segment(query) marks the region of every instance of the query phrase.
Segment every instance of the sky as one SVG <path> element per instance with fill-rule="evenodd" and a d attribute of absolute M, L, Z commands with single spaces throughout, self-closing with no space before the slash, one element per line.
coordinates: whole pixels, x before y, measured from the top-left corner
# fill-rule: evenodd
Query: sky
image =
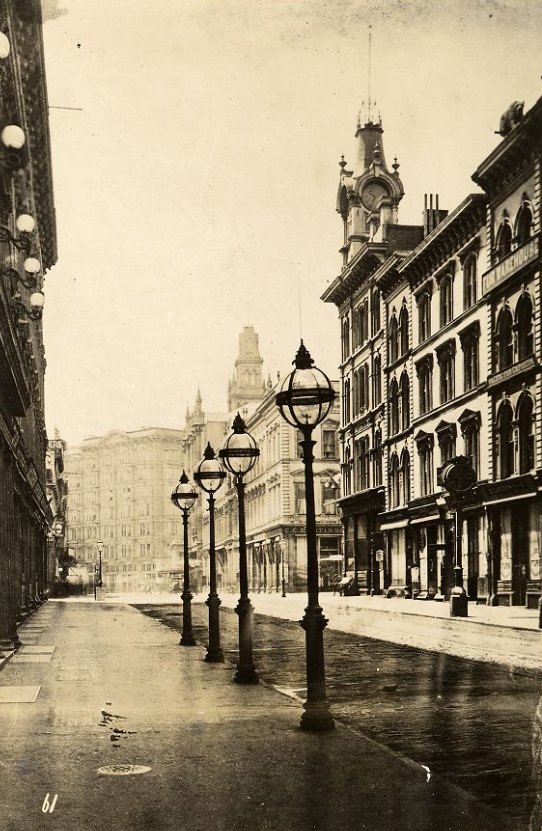
<path fill-rule="evenodd" d="M 371 95 L 382 118 L 387 165 L 397 156 L 405 192 L 399 222 L 420 224 L 424 193 L 439 194 L 441 208 L 451 210 L 476 188 L 470 175 L 498 142 L 499 117 L 513 100 L 524 101 L 526 111 L 542 96 L 540 49 L 542 6 L 537 0 L 297 0 L 43 0 L 45 61 L 48 91 L 59 258 L 45 278 L 46 422 L 50 436 L 56 428 L 71 447 L 110 430 L 184 426 L 186 406 L 192 406 L 199 386 L 205 412 L 223 412 L 242 327 L 251 324 L 258 333 L 265 374 L 288 373 L 301 336 L 319 367 L 338 378 L 339 330 L 336 308 L 319 297 L 340 271 L 341 220 L 335 210 L 341 154 L 353 161 L 358 113 L 365 119 L 369 82 L 368 40 L 371 29 Z"/>

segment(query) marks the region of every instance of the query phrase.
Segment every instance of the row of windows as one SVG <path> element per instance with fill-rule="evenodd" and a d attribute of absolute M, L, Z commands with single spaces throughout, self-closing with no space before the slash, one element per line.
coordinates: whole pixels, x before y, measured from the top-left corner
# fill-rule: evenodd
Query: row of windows
<path fill-rule="evenodd" d="M 439 320 L 440 328 L 448 324 L 453 320 L 455 315 L 454 296 L 454 275 L 448 271 L 439 280 Z M 418 318 L 418 335 L 420 344 L 431 336 L 433 330 L 432 309 L 432 291 L 428 286 L 417 296 Z M 465 259 L 463 265 L 463 310 L 470 308 L 477 301 L 477 254 L 471 253 Z"/>
<path fill-rule="evenodd" d="M 463 390 L 468 391 L 476 387 L 479 382 L 479 328 L 476 324 L 460 334 L 460 340 L 463 353 Z M 439 370 L 439 404 L 451 401 L 456 396 L 455 383 L 455 365 L 456 345 L 455 340 L 450 340 L 438 347 L 436 353 Z M 421 415 L 433 409 L 433 354 L 426 354 L 416 365 L 419 389 L 419 411 Z"/>
<path fill-rule="evenodd" d="M 520 361 L 533 354 L 534 346 L 533 320 L 534 314 L 533 302 L 529 293 L 524 291 L 520 296 L 513 313 L 509 303 L 505 303 L 498 313 L 495 326 L 495 350 L 494 357 L 496 370 L 500 371 L 510 366 L 516 361 Z"/>
<path fill-rule="evenodd" d="M 503 211 L 503 217 L 496 234 L 496 243 L 494 251 L 494 257 L 499 260 L 510 254 L 514 247 L 521 246 L 531 238 L 533 230 L 533 214 L 532 207 L 528 199 L 526 194 L 523 193 L 522 202 L 516 216 L 514 223 L 512 224 L 506 211 Z"/>
<path fill-rule="evenodd" d="M 501 480 L 517 473 L 527 473 L 535 467 L 535 436 L 534 401 L 529 393 L 523 392 L 519 397 L 515 413 L 509 400 L 504 400 L 500 405 L 497 411 L 496 424 L 496 442 L 495 453 L 497 465 L 497 474 Z"/>
<path fill-rule="evenodd" d="M 351 348 L 354 351 L 364 344 L 370 336 L 375 336 L 381 328 L 381 297 L 378 289 L 374 289 L 370 296 L 370 311 L 369 308 L 369 300 L 365 299 L 352 313 L 352 330 L 350 333 L 350 320 L 348 315 L 342 321 L 342 355 L 343 361 L 347 359 L 351 352 Z"/>

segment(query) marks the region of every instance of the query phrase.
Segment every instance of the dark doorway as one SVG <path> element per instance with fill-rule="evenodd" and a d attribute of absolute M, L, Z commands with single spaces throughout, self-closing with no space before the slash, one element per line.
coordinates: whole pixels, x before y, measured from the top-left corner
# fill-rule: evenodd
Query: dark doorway
<path fill-rule="evenodd" d="M 516 503 L 511 514 L 512 546 L 512 605 L 526 605 L 526 595 L 529 561 L 529 510 L 527 505 Z"/>

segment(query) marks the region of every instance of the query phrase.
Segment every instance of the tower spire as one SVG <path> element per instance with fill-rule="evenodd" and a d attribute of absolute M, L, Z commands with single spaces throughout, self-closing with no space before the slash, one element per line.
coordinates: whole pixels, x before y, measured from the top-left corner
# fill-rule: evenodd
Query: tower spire
<path fill-rule="evenodd" d="M 371 115 L 371 108 L 372 104 L 371 99 L 371 63 L 372 57 L 371 53 L 372 41 L 372 30 L 371 24 L 369 24 L 368 39 L 368 121 L 370 124 L 372 120 Z"/>

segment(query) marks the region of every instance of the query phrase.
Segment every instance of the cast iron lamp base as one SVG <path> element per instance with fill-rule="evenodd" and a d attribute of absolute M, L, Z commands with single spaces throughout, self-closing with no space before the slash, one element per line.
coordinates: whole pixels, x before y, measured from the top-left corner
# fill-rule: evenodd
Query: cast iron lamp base
<path fill-rule="evenodd" d="M 314 731 L 325 731 L 334 729 L 335 724 L 330 712 L 325 692 L 325 680 L 323 632 L 328 620 L 323 615 L 320 605 L 306 607 L 304 618 L 299 622 L 306 634 L 307 688 L 307 699 L 303 705 L 304 709 L 300 723 L 300 729 Z"/>
<path fill-rule="evenodd" d="M 196 642 L 192 631 L 191 620 L 191 602 L 193 595 L 189 592 L 183 591 L 181 598 L 183 602 L 183 629 L 179 644 L 185 646 L 195 646 Z"/>
<path fill-rule="evenodd" d="M 220 644 L 219 617 L 219 608 L 221 604 L 220 598 L 215 594 L 210 594 L 205 602 L 209 610 L 209 642 L 207 652 L 204 661 L 212 663 L 219 663 L 224 662 L 224 656 Z"/>
<path fill-rule="evenodd" d="M 468 596 L 463 588 L 455 586 L 451 591 L 450 596 L 450 617 L 468 617 Z"/>
<path fill-rule="evenodd" d="M 244 684 L 259 684 L 259 679 L 258 674 L 253 663 L 252 654 L 252 620 L 253 608 L 248 597 L 245 598 L 241 597 L 235 610 L 239 620 L 239 660 L 237 664 L 236 671 L 233 679 L 235 683 Z"/>

